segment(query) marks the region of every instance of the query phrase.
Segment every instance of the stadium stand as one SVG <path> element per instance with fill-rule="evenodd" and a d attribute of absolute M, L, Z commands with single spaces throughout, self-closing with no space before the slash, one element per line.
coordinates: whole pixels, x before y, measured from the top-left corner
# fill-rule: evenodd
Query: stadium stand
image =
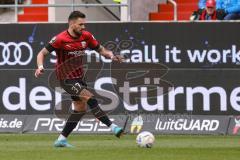
<path fill-rule="evenodd" d="M 0 22 L 13 22 L 15 21 L 15 17 L 14 8 L 6 8 L 8 7 L 4 8 L 5 7 L 1 8 L 0 9 Z M 0 5 L 11 5 L 15 3 L 15 0 L 0 0 Z M 27 0 L 18 0 L 18 4 L 23 4 L 27 2 Z M 20 12 L 22 11 L 20 10 L 19 10 Z"/>
<path fill-rule="evenodd" d="M 15 2 L 15 0 L 0 0 L 0 4 L 14 4 Z M 24 3 L 25 0 L 18 0 L 19 5 L 20 4 Z"/>
<path fill-rule="evenodd" d="M 27 7 L 23 9 L 23 13 L 19 13 L 18 16 L 18 21 L 21 22 L 48 22 L 48 8 L 46 7 L 35 7 L 33 8 Z M 48 0 L 32 0 L 32 4 L 48 4 Z"/>
<path fill-rule="evenodd" d="M 176 0 L 177 6 L 178 13 L 177 11 L 178 20 L 189 20 L 190 15 L 191 17 L 192 11 L 199 9 L 198 8 L 198 0 Z M 158 12 L 150 13 L 149 16 L 149 20 L 152 21 L 170 21 L 174 19 L 174 9 L 172 4 L 168 3 L 160 3 L 162 4 L 158 4 Z"/>

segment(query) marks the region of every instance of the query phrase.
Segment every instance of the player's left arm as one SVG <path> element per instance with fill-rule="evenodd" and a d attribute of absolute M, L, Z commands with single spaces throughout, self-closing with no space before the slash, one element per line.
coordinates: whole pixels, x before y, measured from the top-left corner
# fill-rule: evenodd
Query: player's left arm
<path fill-rule="evenodd" d="M 96 51 L 100 54 L 105 57 L 114 60 L 112 61 L 117 61 L 121 63 L 122 62 L 124 61 L 124 57 L 120 55 L 114 55 L 113 52 L 105 48 L 104 46 L 100 45 L 99 45 L 98 49 Z"/>
<path fill-rule="evenodd" d="M 113 60 L 114 61 L 120 62 L 120 63 L 124 61 L 124 57 L 120 55 L 114 55 L 112 51 L 107 49 L 98 42 L 90 32 L 88 32 L 89 40 L 88 38 L 89 42 L 89 44 L 88 42 L 90 48 L 97 51 L 99 54 L 105 57 Z"/>

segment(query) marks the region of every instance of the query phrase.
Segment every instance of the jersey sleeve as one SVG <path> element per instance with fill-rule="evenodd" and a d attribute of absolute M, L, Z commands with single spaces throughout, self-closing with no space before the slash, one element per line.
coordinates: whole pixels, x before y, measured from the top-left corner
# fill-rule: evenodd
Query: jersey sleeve
<path fill-rule="evenodd" d="M 61 41 L 59 37 L 58 36 L 54 36 L 56 37 L 53 37 L 45 47 L 49 52 L 50 52 L 60 49 L 61 45 Z"/>
<path fill-rule="evenodd" d="M 93 50 L 98 50 L 100 46 L 100 44 L 90 32 L 89 34 L 88 37 L 89 35 L 88 43 L 88 47 Z"/>

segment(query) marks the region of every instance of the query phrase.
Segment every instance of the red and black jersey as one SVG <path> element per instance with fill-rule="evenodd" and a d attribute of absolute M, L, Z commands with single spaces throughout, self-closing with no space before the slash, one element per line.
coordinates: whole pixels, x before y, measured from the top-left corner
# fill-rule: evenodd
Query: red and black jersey
<path fill-rule="evenodd" d="M 83 57 L 87 48 L 94 49 L 92 50 L 97 50 L 100 46 L 99 42 L 95 39 L 91 33 L 87 31 L 82 31 L 82 35 L 76 38 L 71 36 L 67 30 L 62 32 L 53 38 L 48 44 L 45 48 L 50 52 L 55 51 L 56 51 L 57 58 L 56 69 L 57 78 L 61 80 L 67 79 L 82 78 L 84 73 L 83 68 Z"/>
<path fill-rule="evenodd" d="M 217 13 L 215 10 L 214 13 L 212 15 L 208 15 L 206 10 L 204 9 L 201 14 L 199 18 L 199 20 L 217 20 Z"/>

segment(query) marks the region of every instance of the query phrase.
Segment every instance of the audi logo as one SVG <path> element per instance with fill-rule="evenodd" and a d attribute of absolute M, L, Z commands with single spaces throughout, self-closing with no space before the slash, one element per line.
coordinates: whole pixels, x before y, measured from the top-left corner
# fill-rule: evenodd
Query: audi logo
<path fill-rule="evenodd" d="M 0 42 L 0 52 L 2 52 L 2 54 L 0 56 L 0 65 L 11 65 L 9 66 L 16 65 L 28 65 L 31 61 L 33 56 L 33 52 L 32 48 L 28 43 L 24 42 L 17 43 L 13 42 L 3 43 L 5 42 Z"/>

